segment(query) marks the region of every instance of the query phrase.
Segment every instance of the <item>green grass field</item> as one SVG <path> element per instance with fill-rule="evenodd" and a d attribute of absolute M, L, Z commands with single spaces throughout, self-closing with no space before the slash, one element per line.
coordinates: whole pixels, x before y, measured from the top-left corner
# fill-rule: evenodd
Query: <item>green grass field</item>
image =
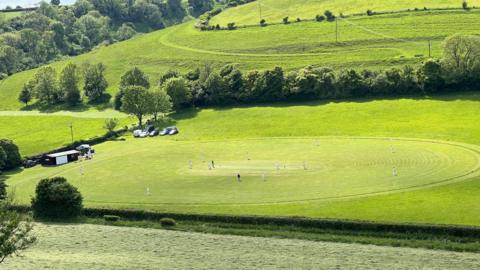
<path fill-rule="evenodd" d="M 94 160 L 53 168 L 39 167 L 7 175 L 9 185 L 14 188 L 19 202 L 28 203 L 37 182 L 43 177 L 59 175 L 65 176 L 83 192 L 87 206 L 154 209 L 163 211 L 232 214 L 246 214 L 321 217 L 403 222 L 480 225 L 478 197 L 475 191 L 480 189 L 480 178 L 477 173 L 478 151 L 480 128 L 477 124 L 480 105 L 477 93 L 420 100 L 411 99 L 349 102 L 320 104 L 314 103 L 300 105 L 246 108 L 209 109 L 176 115 L 176 124 L 182 133 L 176 137 L 143 139 L 111 142 L 96 146 L 98 154 Z M 388 137 L 424 138 L 428 141 L 407 140 L 359 139 L 344 136 L 365 137 Z M 212 170 L 208 170 L 208 161 L 213 159 L 217 166 Z M 238 172 L 242 175 L 242 183 L 237 182 L 235 177 Z M 194 167 L 189 170 L 189 159 Z M 398 175 L 393 176 L 394 167 Z M 452 143 L 456 141 L 469 145 Z"/>
<path fill-rule="evenodd" d="M 303 19 L 313 19 L 318 14 L 323 15 L 325 10 L 329 10 L 336 14 L 342 13 L 346 15 L 360 13 L 366 13 L 368 9 L 378 12 L 393 11 L 410 9 L 437 8 L 461 8 L 463 1 L 455 0 L 415 0 L 411 1 L 399 0 L 384 1 L 380 0 L 344 0 L 340 1 L 332 0 L 257 0 L 257 1 L 235 8 L 229 9 L 212 19 L 211 23 L 225 25 L 230 22 L 235 22 L 239 25 L 248 24 L 257 24 L 260 20 L 260 16 L 268 22 L 281 22 L 284 17 L 289 16 L 292 21 L 299 17 Z M 480 5 L 480 0 L 467 1 L 471 7 Z"/>
<path fill-rule="evenodd" d="M 320 268 L 329 269 L 341 267 L 343 269 L 386 269 L 394 265 L 400 269 L 417 269 L 419 265 L 426 269 L 476 269 L 480 267 L 479 254 L 404 248 L 384 247 L 369 245 L 317 242 L 288 239 L 255 238 L 249 237 L 192 233 L 150 229 L 130 228 L 90 225 L 48 225 L 38 224 L 35 229 L 39 241 L 37 245 L 23 253 L 23 257 L 8 258 L 1 269 L 21 269 L 25 270 L 42 269 L 105 269 L 250 269 L 315 269 Z"/>
<path fill-rule="evenodd" d="M 51 150 L 66 144 L 71 143 L 71 135 L 70 124 L 73 124 L 73 140 L 88 139 L 99 135 L 103 135 L 106 131 L 103 127 L 106 118 L 115 118 L 119 119 L 119 127 L 133 123 L 133 119 L 115 111 L 108 110 L 101 112 L 96 111 L 76 112 L 69 112 L 43 113 L 24 111 L 0 111 L 0 124 L 1 130 L 0 137 L 12 139 L 20 148 L 21 154 L 25 156 L 32 155 Z"/>
<path fill-rule="evenodd" d="M 207 63 L 211 63 L 217 67 L 231 62 L 243 70 L 264 69 L 280 66 L 287 70 L 298 68 L 313 64 L 332 67 L 338 69 L 349 67 L 359 69 L 366 68 L 379 69 L 408 64 L 415 65 L 421 63 L 428 55 L 428 40 L 432 40 L 432 56 L 441 57 L 441 43 L 446 36 L 458 33 L 477 34 L 480 24 L 480 10 L 473 10 L 469 12 L 458 10 L 456 11 L 443 11 L 408 13 L 367 17 L 348 18 L 339 22 L 340 26 L 339 44 L 335 44 L 335 23 L 304 22 L 297 24 L 269 26 L 264 28 L 256 27 L 232 31 L 200 32 L 193 27 L 194 22 L 189 22 L 98 49 L 90 53 L 52 64 L 59 69 L 69 62 L 82 63 L 86 61 L 94 62 L 101 61 L 107 65 L 107 78 L 110 84 L 108 91 L 113 94 L 118 90 L 118 83 L 123 72 L 137 65 L 150 75 L 151 80 L 154 85 L 160 74 L 171 68 L 185 72 Z M 19 110 L 23 106 L 16 99 L 25 81 L 31 78 L 36 71 L 32 70 L 16 74 L 0 83 L 0 110 Z"/>
<path fill-rule="evenodd" d="M 16 12 L 2 12 L 1 11 L 0 16 L 3 16 L 3 18 L 8 19 L 6 20 L 21 16 L 22 14 L 22 12 L 20 11 Z"/>

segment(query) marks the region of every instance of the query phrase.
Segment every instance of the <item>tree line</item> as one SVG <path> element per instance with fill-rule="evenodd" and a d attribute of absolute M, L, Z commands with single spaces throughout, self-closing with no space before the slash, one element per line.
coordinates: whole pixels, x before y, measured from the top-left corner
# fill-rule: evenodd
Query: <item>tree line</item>
<path fill-rule="evenodd" d="M 172 70 L 161 75 L 152 86 L 148 77 L 143 71 L 136 67 L 126 72 L 121 78 L 119 88 L 114 100 L 115 108 L 137 115 L 141 123 L 143 116 L 149 114 L 156 116 L 161 113 L 167 113 L 171 107 L 177 110 L 190 106 L 219 106 L 238 103 L 252 103 L 265 102 L 357 98 L 383 96 L 424 95 L 451 91 L 476 90 L 480 85 L 480 37 L 468 35 L 455 35 L 445 39 L 442 59 L 428 59 L 417 67 L 408 66 L 391 68 L 383 71 L 369 70 L 344 69 L 339 71 L 320 66 L 308 66 L 298 70 L 286 71 L 279 66 L 272 69 L 243 72 L 234 65 L 229 64 L 217 69 L 208 63 L 185 74 Z M 70 63 L 62 70 L 58 80 L 54 69 L 48 66 L 40 69 L 32 80 L 25 84 L 18 99 L 27 104 L 34 97 L 45 104 L 54 104 L 60 102 L 75 104 L 81 101 L 82 96 L 78 86 L 81 76 L 84 83 L 83 94 L 91 102 L 109 102 L 109 97 L 105 92 L 108 84 L 105 78 L 105 66 L 101 64 L 84 64 L 82 68 Z"/>
<path fill-rule="evenodd" d="M 169 71 L 161 76 L 158 84 L 170 97 L 175 109 L 191 106 L 219 106 L 238 103 L 247 103 L 310 100 L 339 99 L 387 96 L 424 95 L 446 92 L 470 90 L 478 90 L 480 86 L 480 37 L 455 35 L 445 39 L 443 58 L 439 59 L 428 59 L 418 67 L 406 66 L 399 68 L 392 68 L 383 71 L 346 69 L 336 71 L 327 67 L 308 66 L 299 70 L 286 72 L 280 67 L 261 71 L 255 70 L 244 73 L 233 65 L 229 64 L 217 70 L 208 64 L 182 75 L 175 71 Z"/>
<path fill-rule="evenodd" d="M 73 56 L 84 53 L 101 44 L 107 45 L 117 41 L 122 41 L 130 38 L 137 34 L 137 31 L 150 31 L 162 28 L 170 24 L 182 21 L 187 13 L 180 0 L 78 0 L 71 6 L 60 6 L 59 0 L 53 0 L 51 4 L 44 1 L 40 3 L 39 7 L 33 11 L 23 12 L 21 16 L 7 19 L 0 12 L 0 80 L 16 72 L 37 67 L 65 56 Z M 141 25 L 140 29 L 137 25 Z"/>
<path fill-rule="evenodd" d="M 53 105 L 65 102 L 72 106 L 76 105 L 82 102 L 82 94 L 79 85 L 80 80 L 83 79 L 83 93 L 90 103 L 99 103 L 103 101 L 107 101 L 111 98 L 106 92 L 108 85 L 105 75 L 106 67 L 101 63 L 93 64 L 85 63 L 80 67 L 73 63 L 69 63 L 64 67 L 59 76 L 54 68 L 50 66 L 41 67 L 32 79 L 25 83 L 18 97 L 19 101 L 27 105 L 35 98 L 41 105 Z"/>

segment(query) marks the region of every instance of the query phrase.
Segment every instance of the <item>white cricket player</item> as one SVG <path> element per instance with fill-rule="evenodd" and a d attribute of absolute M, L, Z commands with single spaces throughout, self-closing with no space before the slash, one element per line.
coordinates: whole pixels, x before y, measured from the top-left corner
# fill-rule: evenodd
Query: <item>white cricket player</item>
<path fill-rule="evenodd" d="M 392 175 L 396 177 L 397 176 L 398 176 L 397 168 L 395 166 L 392 171 Z"/>
<path fill-rule="evenodd" d="M 192 169 L 193 168 L 193 164 L 192 160 L 190 160 L 188 161 L 189 169 Z"/>

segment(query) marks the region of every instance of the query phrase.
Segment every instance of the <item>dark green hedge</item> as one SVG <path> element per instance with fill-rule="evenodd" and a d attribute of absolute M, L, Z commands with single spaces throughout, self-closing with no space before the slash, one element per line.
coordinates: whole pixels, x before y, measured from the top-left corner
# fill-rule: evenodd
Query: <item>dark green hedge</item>
<path fill-rule="evenodd" d="M 316 219 L 293 217 L 277 217 L 255 216 L 237 216 L 215 215 L 184 214 L 174 213 L 166 213 L 138 210 L 104 209 L 98 208 L 89 208 L 84 210 L 84 215 L 90 217 L 102 217 L 105 215 L 115 215 L 120 216 L 125 219 L 136 220 L 159 220 L 163 218 L 172 218 L 176 220 L 185 221 L 216 222 L 241 224 L 262 225 L 293 226 L 307 228 L 316 228 L 337 230 L 360 231 L 366 231 L 404 233 L 416 233 L 451 236 L 480 238 L 480 227 L 457 226 L 451 225 L 434 225 L 412 224 L 379 223 L 366 221 L 354 221 L 326 219 Z"/>
<path fill-rule="evenodd" d="M 163 218 L 171 218 L 175 220 L 182 221 L 213 222 L 254 225 L 262 225 L 293 226 L 303 228 L 312 228 L 351 231 L 372 232 L 384 232 L 414 234 L 426 234 L 442 236 L 452 236 L 459 237 L 480 238 L 480 227 L 471 226 L 449 225 L 407 224 L 409 223 L 381 223 L 366 221 L 358 221 L 327 219 L 319 219 L 296 217 L 278 217 L 256 216 L 236 216 L 169 213 L 138 210 L 106 209 L 102 208 L 84 208 L 83 213 L 86 217 L 97 218 L 102 218 L 106 215 L 115 215 L 127 220 L 150 220 L 159 221 Z M 14 209 L 25 213 L 30 212 L 30 207 L 26 206 L 15 206 Z"/>

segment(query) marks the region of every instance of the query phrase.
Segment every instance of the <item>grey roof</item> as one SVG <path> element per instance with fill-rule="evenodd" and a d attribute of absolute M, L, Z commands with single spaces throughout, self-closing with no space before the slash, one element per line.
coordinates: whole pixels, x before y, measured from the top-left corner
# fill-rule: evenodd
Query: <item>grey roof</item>
<path fill-rule="evenodd" d="M 76 150 L 72 150 L 68 151 L 62 152 L 46 155 L 49 157 L 54 158 L 64 156 L 75 154 L 79 154 L 80 152 Z"/>

